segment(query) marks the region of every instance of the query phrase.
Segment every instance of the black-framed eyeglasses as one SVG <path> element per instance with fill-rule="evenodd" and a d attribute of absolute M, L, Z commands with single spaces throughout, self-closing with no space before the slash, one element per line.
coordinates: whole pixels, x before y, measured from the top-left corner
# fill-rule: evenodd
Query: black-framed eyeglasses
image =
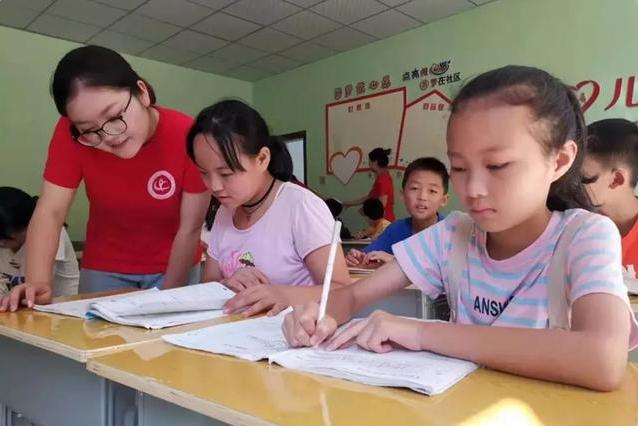
<path fill-rule="evenodd" d="M 106 121 L 99 129 L 80 133 L 76 130 L 75 126 L 71 126 L 71 132 L 75 140 L 83 145 L 91 147 L 96 147 L 103 141 L 104 135 L 115 136 L 123 134 L 127 129 L 127 124 L 122 115 L 127 111 L 132 99 L 132 93 L 131 91 L 128 101 L 121 114 Z"/>

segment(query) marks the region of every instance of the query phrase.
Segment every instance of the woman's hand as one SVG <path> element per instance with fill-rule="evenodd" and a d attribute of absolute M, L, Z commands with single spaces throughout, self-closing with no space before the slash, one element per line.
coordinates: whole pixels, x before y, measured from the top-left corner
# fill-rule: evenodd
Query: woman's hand
<path fill-rule="evenodd" d="M 9 311 L 14 312 L 21 306 L 32 308 L 34 304 L 47 304 L 51 303 L 52 297 L 52 288 L 51 283 L 40 282 L 38 283 L 25 283 L 15 286 L 10 293 L 0 299 L 0 312 L 4 312 Z"/>

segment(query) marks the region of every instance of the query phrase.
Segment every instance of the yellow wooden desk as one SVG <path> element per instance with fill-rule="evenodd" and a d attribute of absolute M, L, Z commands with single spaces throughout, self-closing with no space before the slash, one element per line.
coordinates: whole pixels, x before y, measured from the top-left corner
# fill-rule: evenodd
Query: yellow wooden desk
<path fill-rule="evenodd" d="M 91 357 L 123 349 L 144 342 L 160 339 L 163 334 L 181 332 L 203 327 L 217 323 L 229 321 L 228 317 L 220 318 L 198 323 L 158 330 L 147 330 L 142 328 L 123 326 L 96 319 L 92 320 L 86 320 L 54 314 L 24 309 L 13 313 L 0 313 L 0 335 L 29 345 L 34 346 L 79 362 L 85 362 Z M 122 293 L 122 291 L 114 292 L 86 294 L 55 299 L 56 301 L 75 300 L 104 296 L 105 295 Z"/>
<path fill-rule="evenodd" d="M 185 331 L 229 320 L 222 318 L 200 323 L 154 331 L 112 324 L 101 320 L 86 320 L 24 309 L 13 313 L 0 313 L 0 403 L 23 414 L 33 422 L 44 425 L 57 424 L 64 426 L 81 425 L 110 425 L 116 416 L 111 402 L 114 398 L 114 387 L 86 371 L 85 362 L 92 357 L 126 349 L 141 343 L 160 339 L 163 334 Z M 135 394 L 130 391 L 128 397 L 120 392 L 118 400 L 133 400 Z M 107 293 L 76 296 L 68 299 L 98 297 Z"/>
<path fill-rule="evenodd" d="M 408 390 L 380 388 L 288 370 L 262 362 L 256 363 L 175 347 L 163 342 L 150 342 L 132 349 L 88 360 L 88 370 L 142 392 L 138 405 L 139 426 L 162 426 L 176 424 L 183 426 L 217 424 L 221 422 L 244 425 L 278 424 L 283 425 L 486 425 L 514 425 L 518 426 L 545 425 L 594 425 L 635 426 L 638 422 L 638 365 L 630 363 L 622 389 L 611 393 L 600 393 L 579 388 L 534 380 L 482 369 L 472 374 L 442 395 L 428 397 Z"/>

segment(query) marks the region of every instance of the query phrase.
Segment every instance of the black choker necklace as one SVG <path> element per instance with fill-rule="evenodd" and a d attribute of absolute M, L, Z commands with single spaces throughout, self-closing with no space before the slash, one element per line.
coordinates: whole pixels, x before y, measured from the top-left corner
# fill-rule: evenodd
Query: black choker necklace
<path fill-rule="evenodd" d="M 274 177 L 268 189 L 264 195 L 256 202 L 251 204 L 243 204 L 242 207 L 250 209 L 259 205 L 265 200 L 272 190 L 274 186 L 276 180 Z"/>

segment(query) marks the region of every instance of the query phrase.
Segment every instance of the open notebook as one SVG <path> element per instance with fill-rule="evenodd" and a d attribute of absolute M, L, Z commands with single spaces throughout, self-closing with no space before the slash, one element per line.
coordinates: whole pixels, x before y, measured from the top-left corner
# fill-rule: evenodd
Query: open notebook
<path fill-rule="evenodd" d="M 180 334 L 168 335 L 162 338 L 169 343 L 187 348 L 228 355 L 252 361 L 267 359 L 271 363 L 277 363 L 287 368 L 349 380 L 375 386 L 405 387 L 421 393 L 431 395 L 443 392 L 476 369 L 477 365 L 471 362 L 434 354 L 429 352 L 415 352 L 404 350 L 397 350 L 383 354 L 372 353 L 354 346 L 347 349 L 330 352 L 319 348 L 290 349 L 280 329 L 285 312 L 274 317 L 265 317 L 218 325 Z"/>
<path fill-rule="evenodd" d="M 153 289 L 119 295 L 59 303 L 47 305 L 35 305 L 35 310 L 83 318 L 101 318 L 114 323 L 156 329 L 202 321 L 222 316 L 222 308 L 225 302 L 234 296 L 233 292 L 219 283 L 212 282 L 187 286 L 166 290 Z"/>

